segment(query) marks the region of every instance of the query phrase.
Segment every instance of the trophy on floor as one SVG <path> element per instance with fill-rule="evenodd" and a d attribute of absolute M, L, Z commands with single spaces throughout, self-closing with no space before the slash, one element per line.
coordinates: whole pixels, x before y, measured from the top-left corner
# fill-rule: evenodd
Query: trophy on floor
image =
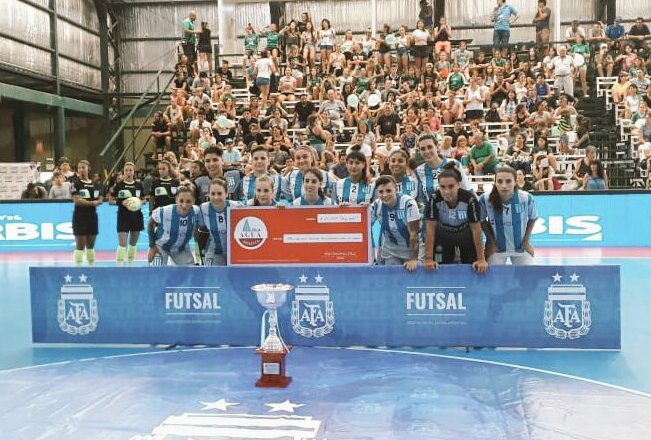
<path fill-rule="evenodd" d="M 282 339 L 278 325 L 277 309 L 286 302 L 288 292 L 294 287 L 286 284 L 260 284 L 252 286 L 251 290 L 255 293 L 258 301 L 266 310 L 263 314 L 261 324 L 261 339 L 260 346 L 256 351 L 261 357 L 261 377 L 256 383 L 256 387 L 275 388 L 284 388 L 291 382 L 292 378 L 285 375 L 285 357 L 290 350 Z M 267 331 L 267 319 L 268 321 L 268 334 Z"/>

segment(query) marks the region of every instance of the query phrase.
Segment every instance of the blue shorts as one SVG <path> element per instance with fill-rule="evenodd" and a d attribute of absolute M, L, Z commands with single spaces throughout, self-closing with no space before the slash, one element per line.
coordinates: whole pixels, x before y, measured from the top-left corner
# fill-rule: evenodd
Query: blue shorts
<path fill-rule="evenodd" d="M 258 77 L 257 77 L 255 82 L 257 86 L 262 86 L 271 84 L 270 83 L 270 78 Z"/>

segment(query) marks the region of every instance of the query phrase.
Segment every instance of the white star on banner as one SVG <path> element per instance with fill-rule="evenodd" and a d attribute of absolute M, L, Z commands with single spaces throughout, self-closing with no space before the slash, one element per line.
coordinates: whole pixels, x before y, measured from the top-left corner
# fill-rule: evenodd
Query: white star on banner
<path fill-rule="evenodd" d="M 72 282 L 72 278 L 74 278 L 69 274 L 67 274 L 64 278 L 66 283 L 68 283 Z"/>
<path fill-rule="evenodd" d="M 268 412 L 284 411 L 287 412 L 294 413 L 294 409 L 297 408 L 304 406 L 304 404 L 294 404 L 292 403 L 288 400 L 285 401 L 281 403 L 274 403 L 264 404 L 267 406 L 271 408 Z"/>
<path fill-rule="evenodd" d="M 572 282 L 578 282 L 578 281 L 580 277 L 580 276 L 575 273 L 573 273 L 570 277 Z"/>
<path fill-rule="evenodd" d="M 554 282 L 560 282 L 562 278 L 562 276 L 558 273 L 556 273 L 553 277 Z"/>
<path fill-rule="evenodd" d="M 299 277 L 300 282 L 302 283 L 306 283 L 308 278 L 308 277 L 303 274 Z"/>
<path fill-rule="evenodd" d="M 84 274 L 83 274 L 79 276 L 79 282 L 81 283 L 85 283 L 87 280 L 87 276 Z"/>
<path fill-rule="evenodd" d="M 210 410 L 215 409 L 223 411 L 227 411 L 229 406 L 232 406 L 239 405 L 239 403 L 230 403 L 228 402 L 223 398 L 219 400 L 214 402 L 206 402 L 200 401 L 200 403 L 205 406 L 201 409 L 204 410 Z"/>
<path fill-rule="evenodd" d="M 323 277 L 318 274 L 315 278 L 316 283 L 322 283 L 323 281 Z"/>

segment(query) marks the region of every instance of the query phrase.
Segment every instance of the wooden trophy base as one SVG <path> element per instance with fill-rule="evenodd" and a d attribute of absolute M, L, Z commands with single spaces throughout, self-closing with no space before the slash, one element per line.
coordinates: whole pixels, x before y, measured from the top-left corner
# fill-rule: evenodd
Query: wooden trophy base
<path fill-rule="evenodd" d="M 279 352 L 267 352 L 258 348 L 255 352 L 261 355 L 261 376 L 255 384 L 256 387 L 269 388 L 286 388 L 292 380 L 292 378 L 285 375 L 285 357 L 288 352 L 287 351 Z"/>

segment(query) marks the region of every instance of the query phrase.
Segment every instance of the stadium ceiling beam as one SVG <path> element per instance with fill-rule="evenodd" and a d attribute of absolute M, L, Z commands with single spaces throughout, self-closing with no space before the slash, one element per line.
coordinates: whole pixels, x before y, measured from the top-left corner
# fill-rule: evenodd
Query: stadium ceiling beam
<path fill-rule="evenodd" d="M 195 6 L 199 5 L 203 5 L 216 4 L 218 0 L 190 0 L 192 1 L 184 0 L 159 0 L 139 1 L 135 2 L 122 0 L 123 1 L 115 1 L 111 3 L 112 7 L 116 8 L 131 7 L 138 7 L 161 6 L 186 6 L 190 9 Z"/>
<path fill-rule="evenodd" d="M 103 106 L 71 98 L 63 97 L 48 93 L 9 84 L 0 83 L 0 98 L 4 99 L 8 99 L 54 107 L 72 111 L 97 116 L 102 116 L 104 112 Z"/>

